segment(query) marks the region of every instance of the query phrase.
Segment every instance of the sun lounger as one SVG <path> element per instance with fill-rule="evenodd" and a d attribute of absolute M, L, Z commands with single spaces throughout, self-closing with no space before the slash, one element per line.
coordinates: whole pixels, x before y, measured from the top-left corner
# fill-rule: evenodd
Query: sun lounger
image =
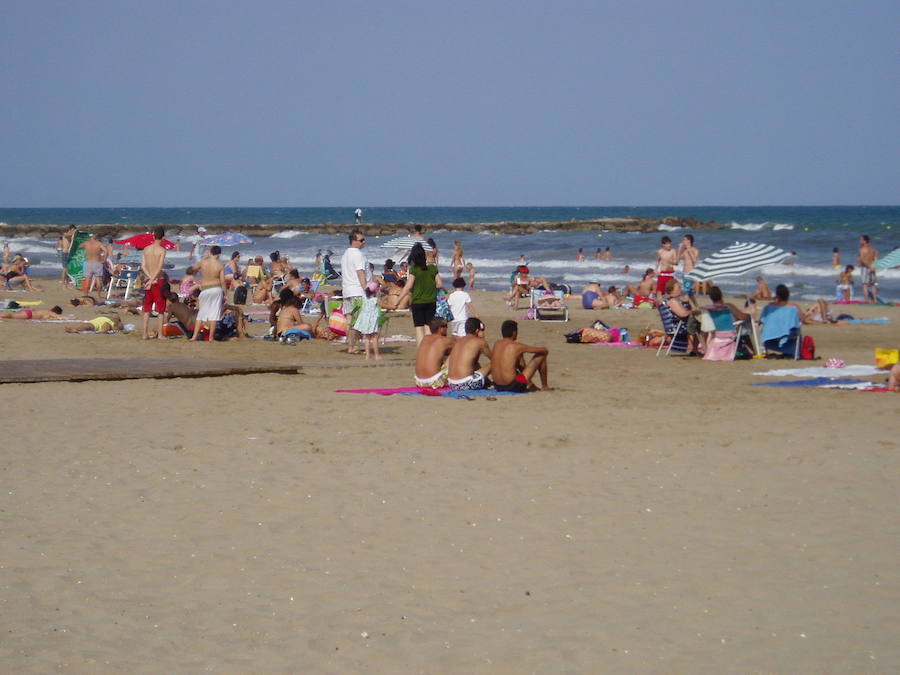
<path fill-rule="evenodd" d="M 530 303 L 531 313 L 534 319 L 541 321 L 556 321 L 567 322 L 569 319 L 569 313 L 567 305 L 565 301 L 565 296 L 563 291 L 549 291 L 542 289 L 532 289 L 530 295 Z"/>

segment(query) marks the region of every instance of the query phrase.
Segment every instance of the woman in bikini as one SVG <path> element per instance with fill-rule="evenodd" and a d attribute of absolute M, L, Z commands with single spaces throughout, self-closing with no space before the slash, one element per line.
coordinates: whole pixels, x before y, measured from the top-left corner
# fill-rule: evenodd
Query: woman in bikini
<path fill-rule="evenodd" d="M 26 308 L 21 309 L 14 312 L 0 312 L 0 319 L 35 320 L 48 320 L 59 319 L 62 314 L 62 310 L 60 306 L 55 306 L 49 310 L 33 310 Z"/>

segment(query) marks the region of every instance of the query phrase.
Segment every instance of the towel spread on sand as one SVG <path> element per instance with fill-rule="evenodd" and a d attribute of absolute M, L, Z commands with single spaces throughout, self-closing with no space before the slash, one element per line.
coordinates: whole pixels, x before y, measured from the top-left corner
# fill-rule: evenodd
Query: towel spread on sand
<path fill-rule="evenodd" d="M 814 377 L 816 378 L 770 382 L 765 382 L 751 383 L 751 386 L 786 387 L 819 387 L 825 385 L 852 385 L 861 384 L 859 380 L 848 378 Z M 872 384 L 868 382 L 862 382 L 863 384 Z"/>
<path fill-rule="evenodd" d="M 516 392 L 506 392 L 489 389 L 458 391 L 452 391 L 448 388 L 444 388 L 424 390 L 419 387 L 396 387 L 394 388 L 378 388 L 335 390 L 336 393 L 393 395 L 434 396 L 446 398 L 462 399 L 480 397 L 518 395 Z"/>
<path fill-rule="evenodd" d="M 629 341 L 627 342 L 612 342 L 606 343 L 602 342 L 592 343 L 587 343 L 589 344 L 602 346 L 615 347 L 633 348 L 642 347 L 642 343 L 634 341 Z"/>
<path fill-rule="evenodd" d="M 848 365 L 843 368 L 838 369 L 821 367 L 813 367 L 772 370 L 752 373 L 755 375 L 779 377 L 789 376 L 798 377 L 828 377 L 832 378 L 869 376 L 884 373 L 884 371 L 878 369 L 873 366 L 865 365 Z"/>
<path fill-rule="evenodd" d="M 879 317 L 881 318 L 856 319 L 840 320 L 836 322 L 839 324 L 888 324 L 890 320 L 886 317 Z"/>

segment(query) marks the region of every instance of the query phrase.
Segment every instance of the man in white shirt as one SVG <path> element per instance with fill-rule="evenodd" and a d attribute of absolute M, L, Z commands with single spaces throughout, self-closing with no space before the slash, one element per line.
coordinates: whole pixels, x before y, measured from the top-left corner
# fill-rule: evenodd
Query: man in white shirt
<path fill-rule="evenodd" d="M 359 311 L 365 294 L 364 289 L 368 282 L 367 276 L 368 262 L 362 250 L 366 240 L 365 235 L 355 228 L 349 235 L 349 246 L 342 255 L 341 262 L 342 295 L 343 299 L 343 312 L 348 318 L 351 327 L 354 323 L 355 313 Z M 359 353 L 358 345 L 359 337 L 359 332 L 349 327 L 347 336 L 348 346 L 348 353 Z"/>
<path fill-rule="evenodd" d="M 472 309 L 471 304 L 472 300 L 470 295 L 465 290 L 466 282 L 462 277 L 458 277 L 453 281 L 454 291 L 448 295 L 447 301 L 453 314 L 453 319 L 449 325 L 449 334 L 456 337 L 462 337 L 466 336 L 465 327 L 466 320 L 471 316 L 475 316 L 475 312 Z"/>

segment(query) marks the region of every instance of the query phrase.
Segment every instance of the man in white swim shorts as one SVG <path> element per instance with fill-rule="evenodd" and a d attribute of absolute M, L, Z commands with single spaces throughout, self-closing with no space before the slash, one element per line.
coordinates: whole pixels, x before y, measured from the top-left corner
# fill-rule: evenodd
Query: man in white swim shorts
<path fill-rule="evenodd" d="M 447 336 L 447 321 L 438 317 L 434 317 L 429 325 L 431 333 L 423 337 L 416 354 L 415 379 L 416 386 L 435 389 L 440 388 L 446 385 L 448 369 L 445 359 L 450 352 L 454 344 L 454 339 Z"/>
<path fill-rule="evenodd" d="M 217 324 L 222 317 L 226 284 L 224 276 L 224 267 L 218 258 L 222 249 L 218 246 L 211 246 L 209 256 L 200 261 L 198 266 L 201 279 L 201 292 L 198 299 L 198 309 L 192 341 L 197 341 L 202 327 L 206 327 L 208 331 L 207 341 L 213 341 Z"/>

